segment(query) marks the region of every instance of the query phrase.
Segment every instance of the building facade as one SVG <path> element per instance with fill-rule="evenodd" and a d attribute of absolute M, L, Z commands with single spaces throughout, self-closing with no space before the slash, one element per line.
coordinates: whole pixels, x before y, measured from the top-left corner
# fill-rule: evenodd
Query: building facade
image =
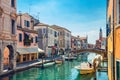
<path fill-rule="evenodd" d="M 95 48 L 98 49 L 104 49 L 105 51 L 106 47 L 106 39 L 107 38 L 103 37 L 102 29 L 100 28 L 99 34 L 99 38 L 100 39 L 96 40 L 96 44 Z"/>
<path fill-rule="evenodd" d="M 88 37 L 86 36 L 87 37 L 82 37 L 76 36 L 78 37 L 72 36 L 71 39 L 71 46 L 72 50 L 85 49 L 89 48 L 88 47 Z"/>
<path fill-rule="evenodd" d="M 106 28 L 107 36 L 107 45 L 108 47 L 107 46 L 108 60 L 108 76 L 109 80 L 120 80 L 120 0 L 107 0 L 107 24 Z"/>
<path fill-rule="evenodd" d="M 53 25 L 50 27 L 58 31 L 59 33 L 58 42 L 59 40 L 59 47 L 60 53 L 62 50 L 62 54 L 64 54 L 64 52 L 68 52 L 71 51 L 71 31 L 68 30 L 68 29 L 55 25 Z"/>
<path fill-rule="evenodd" d="M 95 47 L 95 45 L 93 44 L 88 43 L 88 49 L 94 49 Z"/>
<path fill-rule="evenodd" d="M 8 66 L 6 67 L 10 70 L 14 70 L 16 67 L 16 17 L 17 19 L 16 10 L 16 0 L 0 0 L 0 74 L 2 74 L 5 66 Z"/>
<path fill-rule="evenodd" d="M 39 41 L 38 44 L 40 48 L 44 50 L 48 57 L 49 57 L 53 54 L 58 54 L 59 45 L 58 40 L 58 31 L 52 28 L 48 25 L 43 23 L 40 23 L 34 26 L 36 28 L 34 29 L 38 31 L 38 37 Z"/>
<path fill-rule="evenodd" d="M 38 53 L 39 55 L 38 46 L 38 32 L 34 30 L 34 26 L 36 23 L 33 17 L 28 14 L 29 13 L 25 13 L 23 14 L 19 13 L 17 17 L 17 61 L 16 59 L 17 63 L 20 63 L 32 61 L 38 59 Z"/>
<path fill-rule="evenodd" d="M 71 49 L 72 51 L 81 49 L 81 44 L 79 36 L 75 37 L 77 36 L 71 36 Z"/>
<path fill-rule="evenodd" d="M 87 49 L 88 47 L 88 36 L 84 37 L 80 37 L 81 47 L 81 49 Z"/>

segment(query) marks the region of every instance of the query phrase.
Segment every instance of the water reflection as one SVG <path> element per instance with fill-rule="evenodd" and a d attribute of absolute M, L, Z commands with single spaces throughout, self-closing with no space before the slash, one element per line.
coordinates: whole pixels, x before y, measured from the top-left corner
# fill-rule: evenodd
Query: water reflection
<path fill-rule="evenodd" d="M 78 74 L 75 80 L 81 80 L 79 79 L 86 80 L 94 80 L 94 77 L 92 76 L 96 75 L 94 73 L 92 74 L 82 75 Z"/>

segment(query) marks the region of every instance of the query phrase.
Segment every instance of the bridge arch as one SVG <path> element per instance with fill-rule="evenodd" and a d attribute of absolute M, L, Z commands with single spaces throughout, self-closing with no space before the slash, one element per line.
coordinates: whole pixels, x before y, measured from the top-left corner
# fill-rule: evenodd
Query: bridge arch
<path fill-rule="evenodd" d="M 106 53 L 106 51 L 105 50 L 101 50 L 91 49 L 79 49 L 81 50 L 77 50 L 75 51 L 79 54 L 83 52 L 89 52 L 98 54 L 104 57 Z"/>

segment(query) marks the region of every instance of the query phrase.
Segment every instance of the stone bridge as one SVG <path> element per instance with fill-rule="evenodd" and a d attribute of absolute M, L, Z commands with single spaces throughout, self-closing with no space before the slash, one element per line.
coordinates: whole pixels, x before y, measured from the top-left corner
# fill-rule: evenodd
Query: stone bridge
<path fill-rule="evenodd" d="M 82 49 L 74 51 L 78 53 L 79 53 L 79 54 L 83 52 L 90 52 L 94 53 L 99 54 L 104 57 L 106 56 L 106 51 L 105 50 L 93 49 Z"/>

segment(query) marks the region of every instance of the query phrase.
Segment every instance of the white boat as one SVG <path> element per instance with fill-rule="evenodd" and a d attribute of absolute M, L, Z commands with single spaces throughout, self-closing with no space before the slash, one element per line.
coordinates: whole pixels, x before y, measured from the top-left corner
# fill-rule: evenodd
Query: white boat
<path fill-rule="evenodd" d="M 48 63 L 44 63 L 43 65 L 44 67 L 48 67 L 54 65 L 56 63 L 54 62 L 50 62 Z"/>
<path fill-rule="evenodd" d="M 64 60 L 71 61 L 75 58 L 71 57 L 63 57 L 66 59 Z"/>
<path fill-rule="evenodd" d="M 57 64 L 61 64 L 65 61 L 61 59 L 62 60 L 55 60 L 55 63 Z"/>
<path fill-rule="evenodd" d="M 86 62 L 81 63 L 79 66 L 75 66 L 74 68 L 76 68 L 79 72 L 80 70 L 80 74 L 87 74 L 94 73 L 96 70 L 96 66 L 97 68 L 99 63 L 95 60 L 97 59 L 94 59 L 93 64 L 94 66 L 91 65 L 90 67 L 90 63 Z"/>
<path fill-rule="evenodd" d="M 80 74 L 87 74 L 95 72 L 94 68 L 92 66 L 91 68 L 88 66 L 75 66 L 75 67 L 79 72 L 80 70 Z"/>

